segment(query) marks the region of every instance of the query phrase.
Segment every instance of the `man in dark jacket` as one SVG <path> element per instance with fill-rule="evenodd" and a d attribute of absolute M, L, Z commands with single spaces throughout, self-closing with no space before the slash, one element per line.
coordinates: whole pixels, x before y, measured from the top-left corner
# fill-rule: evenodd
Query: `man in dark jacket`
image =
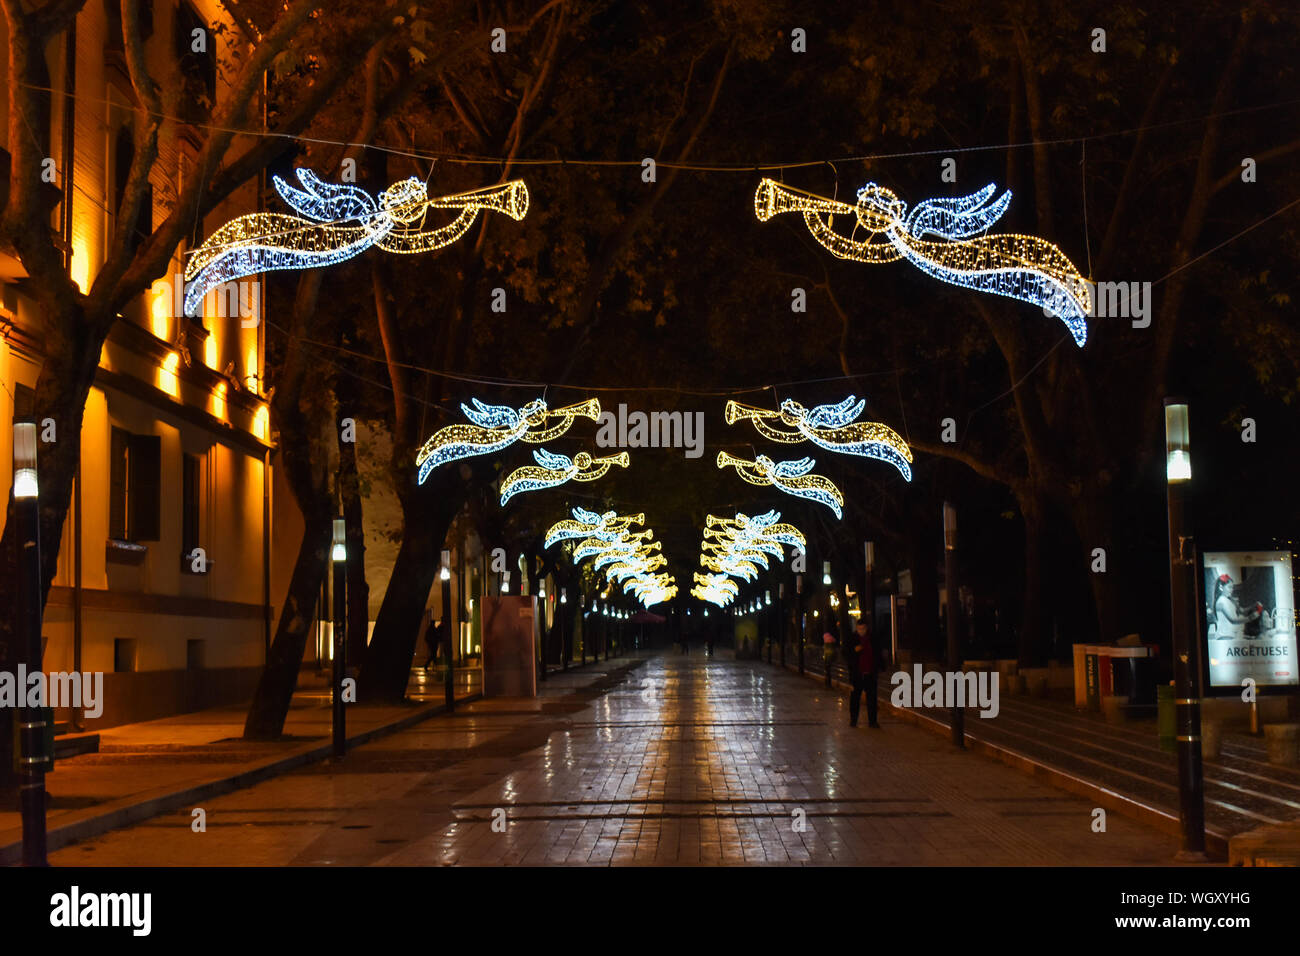
<path fill-rule="evenodd" d="M 884 654 L 873 639 L 868 622 L 862 617 L 856 622 L 853 650 L 848 656 L 853 689 L 850 698 L 850 725 L 856 728 L 860 711 L 860 699 L 865 693 L 867 704 L 868 727 L 880 729 L 878 722 L 877 678 L 884 665 Z"/>

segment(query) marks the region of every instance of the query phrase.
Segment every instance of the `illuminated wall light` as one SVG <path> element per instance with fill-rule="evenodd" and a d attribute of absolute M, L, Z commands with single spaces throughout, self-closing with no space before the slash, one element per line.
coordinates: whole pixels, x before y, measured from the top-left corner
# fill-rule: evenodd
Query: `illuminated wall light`
<path fill-rule="evenodd" d="M 265 405 L 260 405 L 255 413 L 253 431 L 255 436 L 261 440 L 267 441 L 269 432 L 269 406 Z"/>
<path fill-rule="evenodd" d="M 823 576 L 822 581 L 823 585 L 830 586 L 832 582 L 831 577 L 831 564 L 829 560 L 823 561 Z"/>
<path fill-rule="evenodd" d="M 231 220 L 214 232 L 191 256 L 186 268 L 185 314 L 198 316 L 204 294 L 224 283 L 266 271 L 314 268 L 343 262 L 374 246 L 388 252 L 407 254 L 429 252 L 455 241 L 467 232 L 481 211 L 497 211 L 519 222 L 527 213 L 530 195 L 520 179 L 484 189 L 434 198 L 428 198 L 426 184 L 413 176 L 380 193 L 377 200 L 358 187 L 325 183 L 307 168 L 295 171 L 303 190 L 295 188 L 276 175 L 272 181 L 283 200 L 301 216 L 272 213 L 254 213 Z M 430 209 L 459 210 L 457 217 L 448 225 L 426 230 L 425 219 Z"/>
<path fill-rule="evenodd" d="M 245 386 L 251 393 L 256 394 L 260 391 L 259 386 L 259 370 L 256 344 L 252 344 L 246 353 L 245 370 Z"/>
<path fill-rule="evenodd" d="M 176 352 L 169 352 L 164 358 L 159 368 L 158 377 L 158 388 L 174 398 L 179 398 L 179 379 L 177 373 L 180 361 L 180 355 Z"/>
<path fill-rule="evenodd" d="M 797 460 L 776 462 L 762 454 L 752 461 L 734 457 L 724 451 L 719 451 L 716 464 L 720 469 L 732 465 L 740 477 L 751 484 L 760 485 L 772 485 L 789 494 L 824 504 L 834 512 L 837 518 L 842 518 L 843 496 L 837 487 L 823 476 L 807 474 L 815 464 L 815 460 L 807 457 Z"/>
<path fill-rule="evenodd" d="M 38 498 L 39 485 L 37 467 L 37 425 L 32 422 L 18 422 L 13 425 L 13 496 L 17 499 Z"/>
<path fill-rule="evenodd" d="M 808 440 L 827 450 L 885 461 L 895 466 L 910 482 L 913 456 L 909 446 L 895 431 L 880 423 L 855 421 L 865 408 L 865 402 L 852 395 L 836 405 L 822 405 L 809 409 L 790 399 L 784 399 L 778 412 L 729 401 L 725 407 L 725 420 L 730 425 L 741 419 L 749 419 L 763 436 L 777 442 L 790 443 Z M 788 427 L 783 429 L 773 426 L 773 420 Z"/>
<path fill-rule="evenodd" d="M 594 399 L 575 405 L 549 411 L 543 399 L 533 400 L 517 410 L 506 406 L 489 406 L 476 399 L 472 399 L 473 408 L 462 403 L 461 410 L 473 424 L 458 423 L 442 428 L 427 440 L 417 455 L 418 483 L 422 484 L 432 469 L 442 464 L 500 450 L 520 440 L 532 443 L 541 443 L 563 435 L 570 427 L 576 417 L 587 417 L 594 421 L 599 419 L 601 411 L 599 400 Z M 548 419 L 557 419 L 555 424 L 547 426 Z"/>
<path fill-rule="evenodd" d="M 761 181 L 755 195 L 755 214 L 761 222 L 783 212 L 800 212 L 814 238 L 837 257 L 872 264 L 905 259 L 929 275 L 950 284 L 1018 299 L 1038 306 L 1063 320 L 1077 345 L 1085 344 L 1092 295 L 1086 282 L 1058 246 L 1037 237 L 1013 234 L 979 235 L 1000 218 L 1010 203 L 1010 190 L 989 203 L 996 189 L 992 184 L 964 198 L 924 200 L 908 214 L 906 205 L 889 189 L 869 182 L 858 191 L 856 206 L 786 187 L 766 178 Z M 836 216 L 855 216 L 853 234 L 866 233 L 860 241 L 835 231 L 831 224 Z"/>
<path fill-rule="evenodd" d="M 160 285 L 156 283 L 151 291 L 150 317 L 151 329 L 154 336 L 165 341 L 171 341 L 170 329 L 171 319 L 171 290 L 168 283 L 164 282 Z"/>
<path fill-rule="evenodd" d="M 586 452 L 580 452 L 572 458 L 538 449 L 533 452 L 538 466 L 521 466 L 506 477 L 501 486 L 500 504 L 504 506 L 515 494 L 554 487 L 572 480 L 584 482 L 594 481 L 605 475 L 614 464 L 626 468 L 630 462 L 630 455 L 625 451 L 612 456 L 594 457 Z"/>
<path fill-rule="evenodd" d="M 347 557 L 346 542 L 346 521 L 342 518 L 335 518 L 332 523 L 332 540 L 331 561 L 336 562 L 345 562 Z"/>
<path fill-rule="evenodd" d="M 217 383 L 212 400 L 214 416 L 224 420 L 227 414 L 227 384 L 224 380 Z"/>

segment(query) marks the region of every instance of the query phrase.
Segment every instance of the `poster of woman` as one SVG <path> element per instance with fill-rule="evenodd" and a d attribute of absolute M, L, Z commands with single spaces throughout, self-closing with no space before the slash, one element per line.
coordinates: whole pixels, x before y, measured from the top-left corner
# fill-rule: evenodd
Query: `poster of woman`
<path fill-rule="evenodd" d="M 1300 685 L 1300 670 L 1297 666 L 1295 595 L 1290 552 L 1286 551 L 1260 552 L 1208 552 L 1204 554 L 1204 589 L 1210 686 L 1218 687 L 1240 687 L 1246 678 L 1252 678 L 1257 686 Z"/>

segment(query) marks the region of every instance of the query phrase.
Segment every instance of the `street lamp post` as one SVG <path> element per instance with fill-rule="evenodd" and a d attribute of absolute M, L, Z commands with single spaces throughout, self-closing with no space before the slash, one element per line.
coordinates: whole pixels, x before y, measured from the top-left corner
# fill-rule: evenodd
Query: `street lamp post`
<path fill-rule="evenodd" d="M 539 585 L 538 598 L 539 603 L 538 634 L 538 644 L 540 669 L 539 678 L 543 683 L 547 677 L 547 621 L 546 608 L 547 596 L 544 582 Z"/>
<path fill-rule="evenodd" d="M 784 599 L 785 595 L 784 582 L 778 584 L 777 614 L 778 626 L 778 636 L 780 644 L 780 664 L 784 668 L 786 664 L 786 641 L 787 629 L 785 628 L 784 607 Z"/>
<path fill-rule="evenodd" d="M 451 556 L 450 550 L 442 550 L 441 555 L 441 568 L 440 573 L 442 613 L 444 625 L 446 664 L 444 692 L 445 707 L 448 712 L 453 712 L 455 708 L 454 677 L 454 656 L 452 630 L 453 626 L 451 607 L 451 576 L 450 572 Z M 508 575 L 507 573 L 505 586 L 508 587 Z"/>
<path fill-rule="evenodd" d="M 947 601 L 947 662 L 950 671 L 960 672 L 962 664 L 961 659 L 959 624 L 957 613 L 959 605 L 956 542 L 957 533 L 955 509 L 950 502 L 943 502 L 943 519 L 945 558 L 945 586 Z M 957 747 L 964 748 L 964 710 L 954 699 L 951 714 L 952 741 Z"/>
<path fill-rule="evenodd" d="M 1191 530 L 1186 527 L 1185 495 L 1192 476 L 1190 451 L 1188 405 L 1181 399 L 1165 398 L 1165 412 L 1168 512 L 1171 594 L 1171 633 L 1176 692 L 1177 738 L 1181 835 L 1179 861 L 1205 861 L 1203 769 L 1200 730 L 1201 717 L 1197 683 L 1199 671 L 1199 637 L 1197 633 L 1196 588 L 1196 552 Z"/>
<path fill-rule="evenodd" d="M 863 592 L 859 604 L 860 618 L 867 621 L 872 640 L 876 640 L 875 632 L 874 599 L 874 541 L 865 541 L 864 546 L 864 577 Z"/>
<path fill-rule="evenodd" d="M 770 666 L 772 662 L 772 648 L 774 635 L 772 624 L 773 616 L 771 608 L 772 600 L 771 589 L 765 590 L 765 604 L 767 609 L 764 616 L 765 630 L 767 633 L 767 662 Z"/>
<path fill-rule="evenodd" d="M 13 426 L 14 458 L 13 498 L 19 545 L 20 640 L 27 643 L 19 659 L 34 673 L 42 669 L 41 627 L 42 622 L 36 424 L 22 421 Z M 23 837 L 22 861 L 25 866 L 47 866 L 45 771 L 51 757 L 46 748 L 48 714 L 45 707 L 25 707 L 27 687 L 18 687 L 20 707 L 17 711 L 19 746 L 15 748 L 20 784 L 20 803 Z"/>
<path fill-rule="evenodd" d="M 796 613 L 795 617 L 798 658 L 798 672 L 801 677 L 805 672 L 804 649 L 804 624 L 803 617 L 804 613 L 803 598 L 802 574 L 796 576 Z"/>
<path fill-rule="evenodd" d="M 560 628 L 560 644 L 562 663 L 562 671 L 567 672 L 569 660 L 569 650 L 566 639 L 565 618 L 567 611 L 567 589 L 561 587 L 558 612 Z"/>
<path fill-rule="evenodd" d="M 346 620 L 347 614 L 346 591 L 346 520 L 342 517 L 333 519 L 331 556 L 332 570 L 333 610 L 332 715 L 333 757 L 342 759 L 346 750 L 346 731 L 343 695 L 343 683 L 346 673 Z"/>

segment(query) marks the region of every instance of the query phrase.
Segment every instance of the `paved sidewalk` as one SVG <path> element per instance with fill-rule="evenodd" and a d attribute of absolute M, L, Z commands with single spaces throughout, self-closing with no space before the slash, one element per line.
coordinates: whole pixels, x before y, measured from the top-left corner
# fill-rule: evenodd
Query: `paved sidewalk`
<path fill-rule="evenodd" d="M 848 727 L 846 701 L 787 672 L 755 661 L 667 655 L 638 662 L 611 662 L 598 681 L 594 669 L 548 679 L 538 699 L 487 699 L 355 749 L 342 764 L 319 763 L 206 802 L 208 829 L 195 834 L 187 811 L 169 814 L 54 853 L 55 865 L 451 865 L 553 864 L 1170 865 L 1177 840 L 1112 813 L 1103 832 L 1093 832 L 1094 804 L 973 753 L 958 752 L 930 733 L 882 713 L 883 730 Z"/>
<path fill-rule="evenodd" d="M 1172 746 L 1161 746 L 1155 718 L 1132 719 L 1120 724 L 1108 723 L 1101 714 L 1077 710 L 1070 699 L 1001 694 L 999 716 L 987 720 L 968 709 L 964 728 L 968 747 L 1099 801 L 1099 805 L 1134 815 L 1175 835 L 1180 834 L 1177 755 Z M 1226 856 L 1233 837 L 1265 825 L 1294 824 L 1300 819 L 1300 768 L 1269 763 L 1262 739 L 1237 731 L 1224 731 L 1221 755 L 1204 763 L 1205 807 L 1207 845 L 1218 857 Z M 941 708 L 903 709 L 897 716 L 949 737 L 950 711 Z M 878 688 L 881 709 L 892 711 L 888 676 L 882 676 Z M 807 679 L 823 681 L 820 659 L 807 665 Z M 837 675 L 836 683 L 845 693 L 845 685 Z"/>
<path fill-rule="evenodd" d="M 75 841 L 243 786 L 329 756 L 332 745 L 332 719 L 328 687 L 305 674 L 305 687 L 295 694 L 285 724 L 285 737 L 275 742 L 247 742 L 242 737 L 248 702 L 99 730 L 99 752 L 61 759 L 46 778 L 48 843 L 51 851 Z M 407 706 L 348 705 L 347 729 L 350 745 L 417 723 L 442 712 L 445 702 L 444 686 L 416 672 Z M 21 858 L 21 817 L 8 803 L 0 814 L 0 864 L 13 864 Z M 467 673 L 457 685 L 457 701 L 478 697 L 478 686 Z"/>

